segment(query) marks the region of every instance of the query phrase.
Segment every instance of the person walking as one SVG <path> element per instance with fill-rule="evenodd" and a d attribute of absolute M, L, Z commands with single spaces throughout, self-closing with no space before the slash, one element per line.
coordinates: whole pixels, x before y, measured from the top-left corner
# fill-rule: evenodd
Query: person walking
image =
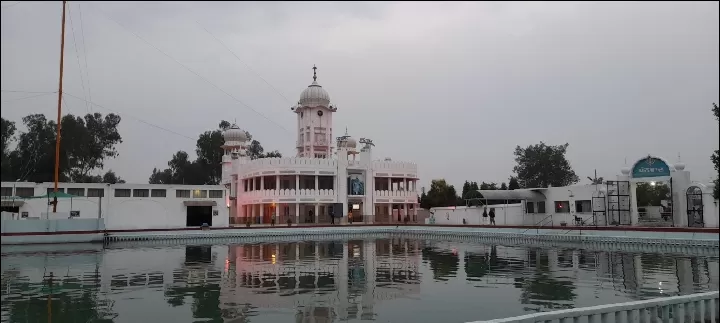
<path fill-rule="evenodd" d="M 495 220 L 495 209 L 493 208 L 491 208 L 489 213 L 490 221 L 491 225 L 496 225 Z"/>

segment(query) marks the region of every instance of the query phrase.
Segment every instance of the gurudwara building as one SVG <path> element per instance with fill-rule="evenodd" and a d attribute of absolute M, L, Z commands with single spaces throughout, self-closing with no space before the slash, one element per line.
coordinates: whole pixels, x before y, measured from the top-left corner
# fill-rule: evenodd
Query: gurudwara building
<path fill-rule="evenodd" d="M 407 217 L 411 222 L 416 219 L 418 205 L 417 182 L 417 167 L 416 163 L 392 161 L 388 158 L 381 160 L 373 160 L 373 140 L 366 138 L 355 139 L 347 134 L 337 137 L 333 136 L 333 114 L 339 110 L 331 101 L 328 93 L 317 81 L 317 68 L 313 67 L 313 82 L 301 93 L 298 103 L 290 109 L 297 117 L 297 129 L 296 156 L 288 158 L 264 158 L 251 160 L 247 153 L 249 142 L 246 132 L 234 124 L 222 134 L 225 138 L 222 171 L 222 182 L 229 191 L 227 202 L 230 212 L 231 223 L 270 223 L 274 214 L 278 223 L 330 223 L 332 215 L 337 221 L 344 222 L 351 216 L 353 222 L 401 222 Z"/>

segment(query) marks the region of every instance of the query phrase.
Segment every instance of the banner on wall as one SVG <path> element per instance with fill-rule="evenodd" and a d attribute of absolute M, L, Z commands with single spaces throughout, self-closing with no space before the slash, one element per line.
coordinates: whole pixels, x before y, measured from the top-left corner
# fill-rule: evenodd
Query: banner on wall
<path fill-rule="evenodd" d="M 353 174 L 348 176 L 348 194 L 351 195 L 364 195 L 364 189 L 365 185 L 363 177 L 361 174 Z"/>

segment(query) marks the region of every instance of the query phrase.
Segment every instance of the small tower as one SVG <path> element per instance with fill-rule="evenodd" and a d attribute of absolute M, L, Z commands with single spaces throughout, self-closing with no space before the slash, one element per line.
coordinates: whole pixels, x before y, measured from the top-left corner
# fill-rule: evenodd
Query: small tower
<path fill-rule="evenodd" d="M 332 154 L 332 114 L 338 110 L 330 102 L 330 97 L 327 91 L 320 86 L 317 82 L 317 67 L 313 66 L 313 82 L 302 92 L 297 105 L 290 107 L 292 111 L 297 114 L 298 123 L 296 148 L 298 157 L 313 158 L 331 158 Z"/>
<path fill-rule="evenodd" d="M 222 173 L 221 180 L 222 184 L 228 186 L 231 182 L 232 168 L 233 161 L 234 161 L 246 155 L 245 145 L 248 139 L 246 132 L 238 127 L 234 122 L 230 127 L 223 132 L 224 143 L 221 147 L 224 152 L 222 159 Z"/>

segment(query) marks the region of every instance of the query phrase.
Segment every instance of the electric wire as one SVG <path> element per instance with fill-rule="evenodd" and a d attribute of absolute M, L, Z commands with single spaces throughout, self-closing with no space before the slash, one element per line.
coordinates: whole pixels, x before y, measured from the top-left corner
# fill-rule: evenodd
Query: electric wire
<path fill-rule="evenodd" d="M 92 102 L 92 98 L 90 82 L 89 70 L 87 60 L 86 39 L 84 33 L 84 29 L 82 12 L 81 7 L 82 9 L 81 3 L 78 3 L 78 8 L 80 24 L 81 35 L 82 43 L 83 54 L 83 58 L 85 65 L 86 80 L 87 84 L 88 97 L 88 101 Z M 90 102 L 90 109 L 92 112 L 92 105 Z"/>
<path fill-rule="evenodd" d="M 226 49 L 231 54 L 251 72 L 254 74 L 264 82 L 287 102 L 292 105 L 292 102 L 264 78 L 260 74 L 256 72 L 247 64 L 233 51 L 221 40 L 212 33 L 206 28 L 197 21 L 196 22 L 197 24 Z"/>
<path fill-rule="evenodd" d="M 123 29 L 130 33 L 165 56 L 169 58 L 176 63 L 205 82 L 248 109 L 254 112 L 268 121 L 274 124 L 285 131 L 289 134 L 295 134 L 286 128 L 271 119 L 236 97 L 221 88 L 217 85 L 190 68 L 167 53 L 143 38 L 141 36 L 129 29 L 119 22 L 111 17 L 103 11 L 93 6 L 90 7 L 99 12 L 107 18 L 112 21 Z"/>
<path fill-rule="evenodd" d="M 175 131 L 144 120 L 138 117 L 132 115 L 128 113 L 121 113 L 116 110 L 107 107 L 99 104 L 95 102 L 89 102 L 97 107 L 104 109 L 121 116 L 126 116 L 137 121 L 160 130 L 168 132 L 196 142 L 197 138 L 193 138 Z M 86 101 L 86 100 L 78 96 L 65 92 L 63 94 L 79 100 Z"/>
<path fill-rule="evenodd" d="M 39 97 L 57 93 L 58 92 L 49 92 L 47 93 L 41 93 L 25 97 L 18 98 L 14 99 L 6 100 L 2 101 L 2 103 L 8 103 L 23 100 Z"/>
<path fill-rule="evenodd" d="M 80 81 L 81 79 L 81 85 L 83 92 L 83 96 L 86 97 L 86 91 L 84 79 L 83 74 L 83 70 L 80 63 L 79 53 L 78 52 L 77 43 L 74 26 L 72 16 L 71 7 L 72 6 L 68 5 L 68 14 L 73 40 L 74 50 L 79 71 Z M 87 112 L 89 112 L 88 100 L 86 99 L 85 104 Z"/>

